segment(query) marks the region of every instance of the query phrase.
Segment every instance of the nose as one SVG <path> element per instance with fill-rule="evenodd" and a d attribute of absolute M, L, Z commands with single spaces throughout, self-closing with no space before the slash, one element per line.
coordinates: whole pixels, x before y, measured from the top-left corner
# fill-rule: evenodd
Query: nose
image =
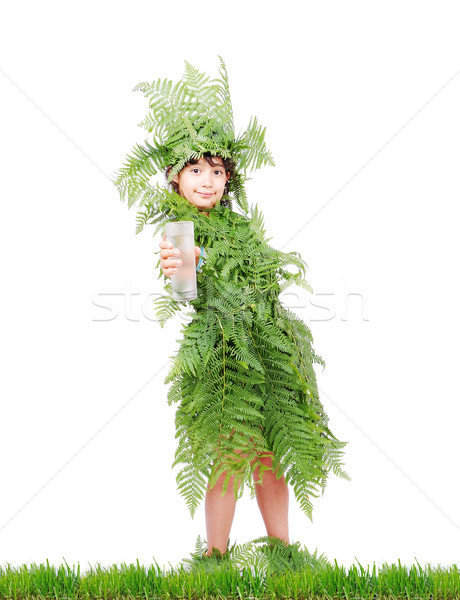
<path fill-rule="evenodd" d="M 202 186 L 207 188 L 212 187 L 211 175 L 207 172 L 203 173 L 201 184 L 202 182 Z"/>

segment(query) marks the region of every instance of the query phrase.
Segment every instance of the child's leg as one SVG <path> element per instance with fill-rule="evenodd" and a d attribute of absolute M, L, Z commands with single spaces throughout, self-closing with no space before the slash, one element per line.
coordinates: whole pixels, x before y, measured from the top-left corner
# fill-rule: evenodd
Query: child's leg
<path fill-rule="evenodd" d="M 267 535 L 279 538 L 289 544 L 288 518 L 289 491 L 284 476 L 277 480 L 274 471 L 265 470 L 262 475 L 263 485 L 259 484 L 255 485 L 257 502 L 267 530 Z M 272 467 L 272 452 L 270 457 L 262 457 L 260 460 L 263 464 Z M 259 480 L 259 466 L 254 470 L 254 481 Z"/>
<path fill-rule="evenodd" d="M 219 478 L 213 488 L 209 490 L 209 482 L 205 498 L 205 509 L 207 536 L 207 555 L 210 555 L 214 547 L 218 549 L 223 555 L 226 551 L 230 532 L 235 512 L 236 502 L 234 492 L 234 477 L 230 478 L 225 496 L 221 497 L 226 473 L 223 473 Z"/>
<path fill-rule="evenodd" d="M 205 511 L 207 535 L 207 556 L 211 554 L 214 547 L 218 549 L 223 555 L 226 551 L 229 536 L 235 512 L 236 504 L 234 492 L 234 477 L 230 478 L 225 496 L 221 497 L 226 473 L 223 472 L 211 490 L 208 483 L 205 499 Z M 277 480 L 274 471 L 263 471 L 263 484 L 255 484 L 257 502 L 265 524 L 267 535 L 279 538 L 289 543 L 288 522 L 288 515 L 289 493 L 284 476 Z M 262 464 L 272 467 L 273 452 L 269 456 L 265 456 L 259 459 Z M 253 473 L 254 481 L 259 481 L 259 469 L 258 466 Z M 252 466 L 257 459 L 250 462 Z M 238 481 L 238 490 L 241 485 Z M 242 452 L 235 451 L 238 455 Z M 242 454 L 243 458 L 248 454 Z"/>

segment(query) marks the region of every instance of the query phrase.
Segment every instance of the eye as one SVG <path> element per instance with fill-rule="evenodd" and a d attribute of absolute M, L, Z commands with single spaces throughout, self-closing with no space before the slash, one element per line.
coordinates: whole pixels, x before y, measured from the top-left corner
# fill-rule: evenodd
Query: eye
<path fill-rule="evenodd" d="M 191 171 L 194 173 L 199 173 L 200 169 L 195 167 L 196 168 L 192 168 Z"/>
<path fill-rule="evenodd" d="M 223 174 L 223 171 L 221 170 L 216 170 L 215 169 L 214 174 L 218 175 Z"/>

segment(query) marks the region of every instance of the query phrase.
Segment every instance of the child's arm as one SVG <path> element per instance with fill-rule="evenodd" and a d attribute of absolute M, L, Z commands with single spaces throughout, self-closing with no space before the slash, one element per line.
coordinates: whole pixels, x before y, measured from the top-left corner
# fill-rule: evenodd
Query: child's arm
<path fill-rule="evenodd" d="M 172 274 L 176 273 L 178 268 L 181 266 L 182 262 L 180 259 L 180 250 L 173 247 L 172 243 L 168 241 L 165 233 L 159 244 L 160 248 L 160 265 L 165 277 L 171 277 Z M 195 245 L 196 266 L 197 266 L 201 252 L 201 248 Z M 179 264 L 176 262 L 179 261 Z"/>

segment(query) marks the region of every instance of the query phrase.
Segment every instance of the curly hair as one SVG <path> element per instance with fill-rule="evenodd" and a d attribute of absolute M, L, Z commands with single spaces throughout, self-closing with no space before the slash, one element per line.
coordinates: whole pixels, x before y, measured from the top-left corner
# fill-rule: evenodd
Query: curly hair
<path fill-rule="evenodd" d="M 230 206 L 231 199 L 227 195 L 229 182 L 235 171 L 235 163 L 232 158 L 223 158 L 219 156 L 213 156 L 207 152 L 203 156 L 209 165 L 213 166 L 217 166 L 221 165 L 214 160 L 219 157 L 223 164 L 226 174 L 230 175 L 225 185 L 222 199 L 220 203 L 222 206 L 226 207 Z M 175 192 L 179 195 L 179 188 L 177 183 L 171 180 L 170 184 Z M 189 165 L 193 165 L 198 163 L 200 159 L 190 159 L 183 168 Z M 165 172 L 166 179 L 168 179 L 172 167 L 168 166 Z"/>

